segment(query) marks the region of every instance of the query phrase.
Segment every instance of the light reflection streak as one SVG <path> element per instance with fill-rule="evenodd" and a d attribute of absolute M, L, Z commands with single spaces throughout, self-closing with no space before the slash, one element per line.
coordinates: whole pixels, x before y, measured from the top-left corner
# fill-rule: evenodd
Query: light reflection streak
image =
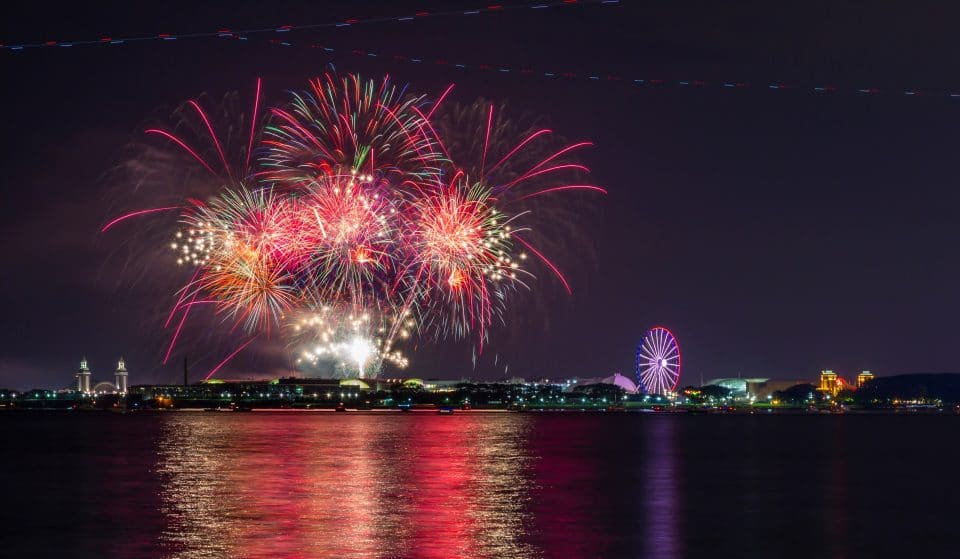
<path fill-rule="evenodd" d="M 230 472 L 225 460 L 227 449 L 231 448 L 234 433 L 217 422 L 192 421 L 190 417 L 174 416 L 162 424 L 157 471 L 162 484 L 160 509 L 168 524 L 159 537 L 161 546 L 171 557 L 189 556 L 198 558 L 230 556 L 235 554 L 232 535 L 233 527 L 231 517 L 236 511 L 236 502 L 228 497 L 232 485 L 227 477 Z"/>
<path fill-rule="evenodd" d="M 646 484 L 643 503 L 645 511 L 646 535 L 644 539 L 646 546 L 644 557 L 659 559 L 670 559 L 683 557 L 682 536 L 680 527 L 681 509 L 680 462 L 678 454 L 681 450 L 677 424 L 682 418 L 670 416 L 645 418 L 644 427 L 647 441 L 646 460 Z"/>

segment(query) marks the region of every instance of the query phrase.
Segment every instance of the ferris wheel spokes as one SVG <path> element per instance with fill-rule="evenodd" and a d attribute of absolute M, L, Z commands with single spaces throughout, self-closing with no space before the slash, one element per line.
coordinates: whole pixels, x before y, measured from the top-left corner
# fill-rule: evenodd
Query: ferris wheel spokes
<path fill-rule="evenodd" d="M 676 338 L 670 331 L 662 327 L 655 327 L 646 332 L 637 348 L 636 359 L 636 372 L 637 378 L 646 393 L 664 395 L 674 391 L 679 383 L 680 367 L 680 352 Z"/>

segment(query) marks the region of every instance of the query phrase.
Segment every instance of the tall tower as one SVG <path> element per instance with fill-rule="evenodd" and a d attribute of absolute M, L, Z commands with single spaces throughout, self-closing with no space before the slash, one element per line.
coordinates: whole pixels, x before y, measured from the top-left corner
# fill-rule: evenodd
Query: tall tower
<path fill-rule="evenodd" d="M 86 357 L 84 356 L 81 361 L 80 368 L 76 375 L 77 385 L 77 391 L 81 393 L 89 393 L 91 384 L 91 372 L 88 366 Z"/>
<path fill-rule="evenodd" d="M 128 373 L 125 367 L 124 359 L 120 357 L 115 374 L 115 385 L 118 393 L 123 394 L 127 393 L 128 379 Z"/>

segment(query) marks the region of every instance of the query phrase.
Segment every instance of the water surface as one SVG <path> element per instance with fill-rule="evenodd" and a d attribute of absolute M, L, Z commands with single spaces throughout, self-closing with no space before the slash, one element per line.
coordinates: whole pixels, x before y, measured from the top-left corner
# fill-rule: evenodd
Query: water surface
<path fill-rule="evenodd" d="M 449 417 L 422 413 L 158 413 L 132 414 L 3 412 L 0 419 L 5 449 L 0 471 L 4 482 L 0 520 L 4 529 L 3 556 L 125 557 L 298 557 L 302 558 L 477 557 L 872 557 L 936 553 L 954 557 L 959 544 L 954 527 L 959 504 L 956 486 L 958 416 L 696 416 L 626 413 L 459 413 Z"/>

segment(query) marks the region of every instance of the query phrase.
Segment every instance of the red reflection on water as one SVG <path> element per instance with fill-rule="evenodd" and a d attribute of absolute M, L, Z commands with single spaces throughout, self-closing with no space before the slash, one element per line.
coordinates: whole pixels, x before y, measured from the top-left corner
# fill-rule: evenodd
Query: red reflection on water
<path fill-rule="evenodd" d="M 416 459 L 410 463 L 417 488 L 412 497 L 410 517 L 412 536 L 416 543 L 415 556 L 427 558 L 476 557 L 480 551 L 474 538 L 476 531 L 476 501 L 471 494 L 471 478 L 474 474 L 476 449 L 472 447 L 470 433 L 465 432 L 463 422 L 450 417 L 451 421 L 429 422 L 422 446 L 418 445 Z"/>
<path fill-rule="evenodd" d="M 388 414 L 257 414 L 238 417 L 233 414 L 173 414 L 164 425 L 157 471 L 162 481 L 161 510 L 167 522 L 160 544 L 172 556 L 209 557 L 477 557 L 532 556 L 520 541 L 522 500 L 518 498 L 528 485 L 520 466 L 525 462 L 518 450 L 525 448 L 523 418 L 453 417 Z"/>

